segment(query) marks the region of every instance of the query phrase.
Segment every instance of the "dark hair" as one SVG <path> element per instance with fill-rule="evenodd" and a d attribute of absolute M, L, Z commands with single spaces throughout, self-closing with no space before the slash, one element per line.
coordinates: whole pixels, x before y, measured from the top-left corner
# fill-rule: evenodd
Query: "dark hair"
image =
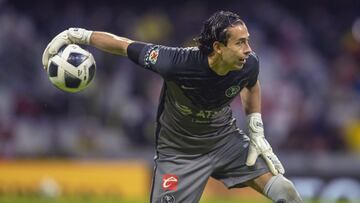
<path fill-rule="evenodd" d="M 203 52 L 208 55 L 213 52 L 213 44 L 216 40 L 226 45 L 229 38 L 229 36 L 227 32 L 227 28 L 236 25 L 240 24 L 244 25 L 245 24 L 240 18 L 238 15 L 232 12 L 228 11 L 219 11 L 215 13 L 212 16 L 204 22 L 200 33 L 199 36 L 194 39 L 198 44 L 199 49 Z"/>

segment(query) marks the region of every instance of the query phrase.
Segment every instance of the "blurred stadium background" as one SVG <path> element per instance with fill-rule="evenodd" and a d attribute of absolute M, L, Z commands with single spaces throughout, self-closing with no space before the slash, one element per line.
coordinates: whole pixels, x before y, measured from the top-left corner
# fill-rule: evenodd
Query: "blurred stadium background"
<path fill-rule="evenodd" d="M 230 10 L 239 14 L 247 23 L 251 36 L 251 43 L 261 60 L 260 78 L 262 83 L 263 113 L 266 135 L 285 166 L 288 175 L 293 181 L 307 202 L 360 202 L 360 3 L 356 0 L 337 1 L 333 0 L 293 1 L 248 0 L 242 1 L 98 1 L 84 0 L 40 1 L 0 0 L 0 202 L 12 203 L 23 202 L 148 202 L 152 169 L 154 123 L 158 97 L 162 82 L 159 76 L 137 67 L 129 60 L 89 48 L 96 58 L 98 70 L 95 80 L 88 90 L 75 94 L 63 93 L 51 85 L 41 65 L 41 55 L 46 45 L 56 34 L 69 27 L 83 27 L 88 29 L 108 31 L 133 39 L 172 46 L 193 46 L 192 38 L 200 31 L 201 23 L 216 10 Z M 210 179 L 201 203 L 271 202 L 246 189 L 228 191 L 220 184 Z M 242 109 L 239 99 L 233 103 L 238 124 L 243 127 Z"/>

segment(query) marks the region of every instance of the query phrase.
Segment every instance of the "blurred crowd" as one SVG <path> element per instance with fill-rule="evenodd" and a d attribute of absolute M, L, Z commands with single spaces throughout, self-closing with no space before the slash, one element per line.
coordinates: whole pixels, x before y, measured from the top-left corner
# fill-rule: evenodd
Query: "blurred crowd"
<path fill-rule="evenodd" d="M 107 31 L 136 40 L 171 46 L 195 46 L 193 39 L 199 32 L 203 21 L 217 10 L 228 10 L 238 13 L 247 24 L 251 37 L 251 46 L 260 58 L 260 78 L 262 89 L 262 111 L 265 127 L 266 136 L 276 151 L 288 152 L 341 153 L 360 153 L 360 5 L 354 1 L 302 1 L 296 2 L 259 0 L 214 2 L 210 1 L 100 1 L 40 1 L 0 0 L 0 158 L 40 157 L 112 157 L 129 156 L 144 149 L 152 149 L 154 142 L 154 125 L 159 95 L 162 84 L 161 78 L 153 73 L 140 68 L 125 58 L 105 53 L 90 47 L 85 47 L 93 53 L 97 63 L 96 78 L 89 88 L 78 94 L 65 93 L 52 86 L 41 64 L 41 55 L 48 42 L 58 33 L 69 27 L 81 27 L 93 30 Z M 234 113 L 240 127 L 244 128 L 244 118 L 240 100 L 233 101 Z"/>

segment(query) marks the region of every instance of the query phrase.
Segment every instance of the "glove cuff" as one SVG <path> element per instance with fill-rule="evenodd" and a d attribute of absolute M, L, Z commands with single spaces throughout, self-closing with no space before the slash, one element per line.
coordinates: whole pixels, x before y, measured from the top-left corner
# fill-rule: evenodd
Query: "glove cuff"
<path fill-rule="evenodd" d="M 81 28 L 69 28 L 68 33 L 68 35 L 71 41 L 74 43 L 88 45 L 90 44 L 90 38 L 93 32 L 93 31 L 88 30 Z"/>
<path fill-rule="evenodd" d="M 86 30 L 84 32 L 85 44 L 88 45 L 90 44 L 90 39 L 93 32 L 94 31 Z"/>
<path fill-rule="evenodd" d="M 249 133 L 250 135 L 254 133 L 259 133 L 263 134 L 264 131 L 262 119 L 261 117 L 261 113 L 252 113 L 247 115 L 247 121 L 249 129 Z"/>

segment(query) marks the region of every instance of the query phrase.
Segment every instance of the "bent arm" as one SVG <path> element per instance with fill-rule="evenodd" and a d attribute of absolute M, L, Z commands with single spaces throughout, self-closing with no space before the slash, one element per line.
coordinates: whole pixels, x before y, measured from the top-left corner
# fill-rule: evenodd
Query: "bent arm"
<path fill-rule="evenodd" d="M 244 88 L 240 93 L 241 99 L 244 109 L 246 115 L 248 115 L 252 113 L 260 113 L 261 111 L 261 93 L 260 84 L 258 80 L 255 85 L 253 87 L 249 88 Z"/>
<path fill-rule="evenodd" d="M 97 31 L 95 31 L 91 34 L 90 41 L 90 45 L 107 52 L 114 54 L 125 56 L 127 56 L 127 49 L 130 44 L 135 42 L 131 40 L 123 37 L 120 37 L 110 33 Z"/>

